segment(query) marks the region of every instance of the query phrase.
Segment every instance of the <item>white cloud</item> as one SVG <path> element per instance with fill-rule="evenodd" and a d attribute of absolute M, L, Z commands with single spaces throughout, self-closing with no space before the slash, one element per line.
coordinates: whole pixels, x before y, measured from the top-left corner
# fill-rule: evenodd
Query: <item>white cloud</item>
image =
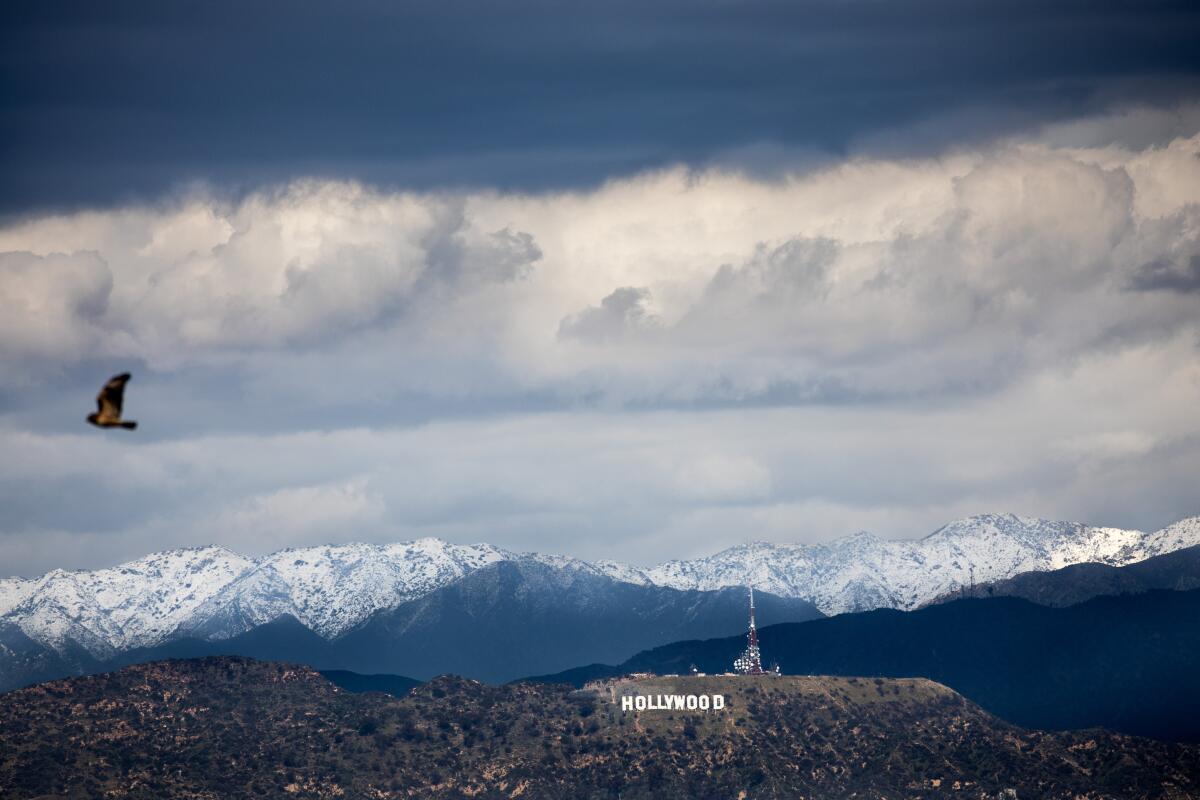
<path fill-rule="evenodd" d="M 653 402 L 723 401 L 780 392 L 800 397 L 906 395 L 982 389 L 1080 357 L 1115 340 L 1165 336 L 1190 322 L 1196 299 L 1166 290 L 1189 282 L 1200 245 L 1200 136 L 1142 149 L 1057 147 L 1037 141 L 1012 141 L 939 159 L 851 162 L 772 183 L 720 171 L 653 173 L 586 192 L 529 196 L 384 194 L 355 184 L 304 182 L 229 205 L 200 195 L 169 209 L 139 208 L 34 219 L 1 230 L 6 353 L 47 367 L 103 357 L 142 359 L 167 372 L 214 360 L 270 371 L 275 356 L 345 357 L 344 347 L 396 364 L 386 391 L 462 395 L 483 391 L 492 394 L 531 392 Z"/>
<path fill-rule="evenodd" d="M 24 260 L 6 271 L 6 305 L 57 308 L 59 328 L 89 323 L 93 332 L 125 334 L 109 351 L 66 344 L 46 350 L 46 339 L 23 336 L 24 326 L 13 326 L 11 342 L 32 354 L 69 361 L 96 355 L 118 355 L 173 367 L 216 352 L 247 352 L 318 345 L 407 311 L 408 305 L 439 304 L 470 295 L 482 286 L 523 278 L 540 255 L 529 235 L 505 229 L 480 232 L 463 217 L 462 200 L 431 196 L 381 195 L 354 184 L 299 182 L 280 192 L 253 195 L 233 208 L 203 197 L 170 209 L 135 209 L 33 220 L 0 233 L 0 248 L 19 250 L 27 242 L 32 253 L 8 253 L 7 260 Z M 46 250 L 47 263 L 34 273 L 28 263 Z M 73 255 L 50 255 L 67 247 Z"/>
<path fill-rule="evenodd" d="M 103 353 L 114 344 L 106 339 L 107 333 L 101 322 L 107 310 L 113 286 L 113 276 L 103 258 L 93 251 L 80 251 L 72 254 L 50 253 L 43 256 L 21 251 L 0 252 L 0 351 L 6 359 L 23 360 L 27 359 L 72 360 L 94 353 Z M 25 382 L 24 375 L 10 373 L 7 381 Z"/>

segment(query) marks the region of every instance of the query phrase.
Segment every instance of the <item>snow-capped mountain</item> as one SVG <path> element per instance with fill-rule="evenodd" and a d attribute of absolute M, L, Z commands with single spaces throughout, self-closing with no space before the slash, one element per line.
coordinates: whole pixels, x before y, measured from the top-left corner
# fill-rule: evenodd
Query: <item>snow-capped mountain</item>
<path fill-rule="evenodd" d="M 910 610 L 959 587 L 1007 578 L 1022 572 L 1050 570 L 1077 563 L 1094 562 L 1120 566 L 1200 543 L 1200 517 L 1185 520 L 1153 533 L 1026 518 L 1010 514 L 977 516 L 952 522 L 919 540 L 886 540 L 864 531 L 827 544 L 809 545 L 754 543 L 733 547 L 709 557 L 687 561 L 672 561 L 645 571 L 646 580 L 659 585 L 699 589 L 748 584 L 782 596 L 806 598 L 828 615 L 887 607 Z"/>
<path fill-rule="evenodd" d="M 203 632 L 215 638 L 233 635 L 288 613 L 325 638 L 335 638 L 363 622 L 374 613 L 428 593 L 489 564 L 515 557 L 511 554 L 487 544 L 462 546 L 450 544 L 434 539 L 422 539 L 413 542 L 383 545 L 355 544 L 288 549 L 263 558 L 204 604 L 181 628 L 189 632 Z"/>
<path fill-rule="evenodd" d="M 283 550 L 260 559 L 251 559 L 220 547 L 185 548 L 152 555 L 108 569 L 69 572 L 57 569 L 35 580 L 16 579 L 0 580 L 0 619 L 14 623 L 29 637 L 59 652 L 71 642 L 83 646 L 94 658 L 106 658 L 119 651 L 153 645 L 175 634 L 201 635 L 205 638 L 226 638 L 288 613 L 325 638 L 334 638 L 379 611 L 438 588 L 488 564 L 513 556 L 489 545 L 457 546 L 429 538 L 407 543 L 387 545 L 354 544 Z"/>
<path fill-rule="evenodd" d="M 89 571 L 54 570 L 38 579 L 7 589 L 0 580 L 0 602 L 15 601 L 10 609 L 0 605 L 0 618 L 15 622 L 26 635 L 57 650 L 72 641 L 82 646 L 95 656 L 104 657 L 120 650 L 161 640 L 189 618 L 202 605 L 254 565 L 253 560 L 221 547 L 214 546 L 157 553 L 111 568 Z"/>
<path fill-rule="evenodd" d="M 1192 517 L 1177 522 L 1147 536 L 1141 545 L 1142 553 L 1139 558 L 1131 559 L 1136 561 L 1189 547 L 1200 541 L 1200 517 Z"/>
<path fill-rule="evenodd" d="M 185 636 L 208 640 L 224 640 L 283 617 L 292 617 L 327 641 L 345 636 L 381 613 L 438 590 L 497 562 L 521 560 L 575 573 L 590 573 L 624 584 L 707 591 L 748 584 L 777 596 L 807 600 L 827 615 L 883 607 L 911 609 L 962 586 L 1007 578 L 1022 572 L 1049 570 L 1084 562 L 1124 565 L 1200 543 L 1200 518 L 1187 519 L 1152 534 L 1004 515 L 986 515 L 955 521 L 920 540 L 887 540 L 864 532 L 822 545 L 756 543 L 737 546 L 702 559 L 668 562 L 647 570 L 613 562 L 585 562 L 563 556 L 511 553 L 487 544 L 455 545 L 432 539 L 389 545 L 354 544 L 288 549 L 255 560 L 217 546 L 161 552 L 109 569 L 67 572 L 59 569 L 35 579 L 0 579 L 0 623 L 59 653 L 81 647 L 96 659 Z"/>

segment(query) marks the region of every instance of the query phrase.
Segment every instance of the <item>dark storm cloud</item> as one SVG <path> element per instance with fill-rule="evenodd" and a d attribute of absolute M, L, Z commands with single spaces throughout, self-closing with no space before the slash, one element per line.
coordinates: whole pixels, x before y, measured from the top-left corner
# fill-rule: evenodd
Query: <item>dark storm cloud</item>
<path fill-rule="evenodd" d="M 1186 264 L 1177 264 L 1165 259 L 1155 260 L 1144 265 L 1132 278 L 1130 288 L 1141 291 L 1168 291 L 1186 294 L 1200 293 L 1200 255 L 1192 255 Z"/>
<path fill-rule="evenodd" d="M 941 146 L 947 131 L 956 139 L 997 133 L 1131 99 L 1167 102 L 1194 91 L 1200 67 L 1200 14 L 1191 3 L 1036 2 L 670 2 L 586 4 L 506 3 L 119 2 L 99 4 L 61 1 L 6 4 L 0 29 L 0 201 L 9 213 L 44 205 L 109 203 L 201 178 L 235 190 L 301 175 L 332 175 L 419 186 L 463 184 L 526 188 L 585 184 L 659 164 L 749 158 L 762 147 L 840 153 L 868 141 L 872 148 Z"/>

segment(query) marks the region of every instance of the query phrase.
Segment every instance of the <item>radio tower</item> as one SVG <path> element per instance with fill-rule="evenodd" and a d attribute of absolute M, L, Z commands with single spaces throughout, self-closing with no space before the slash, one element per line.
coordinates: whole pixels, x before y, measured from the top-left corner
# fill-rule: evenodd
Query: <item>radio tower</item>
<path fill-rule="evenodd" d="M 737 674 L 748 675 L 760 675 L 765 673 L 762 667 L 760 650 L 757 637 L 753 591 L 753 587 L 749 587 L 749 624 L 747 649 L 734 661 L 734 670 Z"/>

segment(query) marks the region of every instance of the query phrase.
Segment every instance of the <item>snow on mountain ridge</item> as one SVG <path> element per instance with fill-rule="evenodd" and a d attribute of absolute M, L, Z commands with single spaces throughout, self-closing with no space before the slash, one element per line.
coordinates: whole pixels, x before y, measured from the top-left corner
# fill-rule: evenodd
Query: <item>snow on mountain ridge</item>
<path fill-rule="evenodd" d="M 152 554 L 114 567 L 91 571 L 55 570 L 36 580 L 10 579 L 0 585 L 0 618 L 15 622 L 26 635 L 61 652 L 71 641 L 80 644 L 99 659 L 128 648 L 154 645 L 177 633 L 224 639 L 288 613 L 322 636 L 333 638 L 361 623 L 375 612 L 425 594 L 487 564 L 514 556 L 490 545 L 454 545 L 430 538 L 412 542 L 382 545 L 354 544 L 290 548 L 254 560 L 219 546 L 175 549 Z"/>
<path fill-rule="evenodd" d="M 211 546 L 158 552 L 114 567 L 91 571 L 54 570 L 38 579 L 25 597 L 2 616 L 13 620 L 27 636 L 59 650 L 73 640 L 99 658 L 121 649 L 160 641 L 186 619 L 192 612 L 254 562 L 223 547 Z"/>
<path fill-rule="evenodd" d="M 986 514 L 954 521 L 917 540 L 885 540 L 863 532 L 824 544 L 808 545 L 759 543 L 735 546 L 712 556 L 688 561 L 671 561 L 645 571 L 651 581 L 678 588 L 713 589 L 750 583 L 765 591 L 807 599 L 828 615 L 885 607 L 911 609 L 962 586 L 1002 579 L 1022 572 L 1048 570 L 1088 561 L 1120 566 L 1200 543 L 1200 518 L 1187 519 L 1152 534 L 1007 515 Z"/>
<path fill-rule="evenodd" d="M 1141 544 L 1143 554 L 1139 560 L 1186 548 L 1200 540 L 1200 516 L 1183 519 L 1147 536 Z"/>
<path fill-rule="evenodd" d="M 382 545 L 359 544 L 315 547 L 283 551 L 266 557 L 262 563 L 274 568 L 290 588 L 290 596 L 300 621 L 321 635 L 332 638 L 358 625 L 373 613 L 423 595 L 490 563 L 510 558 L 511 554 L 490 545 L 453 545 L 434 539 L 423 539 L 412 542 Z"/>
<path fill-rule="evenodd" d="M 0 618 L 25 599 L 35 588 L 37 581 L 20 577 L 0 578 Z"/>
<path fill-rule="evenodd" d="M 356 543 L 287 549 L 252 559 L 216 545 L 159 552 L 110 568 L 90 572 L 54 570 L 38 579 L 0 579 L 0 620 L 16 623 L 28 636 L 58 650 L 80 644 L 99 659 L 132 647 L 152 645 L 181 634 L 213 639 L 228 638 L 287 614 L 330 640 L 355 628 L 376 613 L 421 596 L 498 561 L 532 561 L 559 570 L 600 575 L 625 583 L 706 590 L 751 584 L 764 591 L 811 601 L 826 615 L 886 606 L 908 610 L 965 585 L 1003 579 L 1024 571 L 1053 569 L 1090 560 L 1118 566 L 1200 543 L 1200 517 L 1184 520 L 1152 534 L 1005 515 L 983 515 L 954 521 L 918 540 L 887 540 L 863 531 L 825 544 L 746 543 L 703 558 L 668 562 L 645 569 L 610 561 L 587 562 L 565 556 L 510 552 L 487 544 L 457 545 L 433 539 L 382 545 Z"/>

